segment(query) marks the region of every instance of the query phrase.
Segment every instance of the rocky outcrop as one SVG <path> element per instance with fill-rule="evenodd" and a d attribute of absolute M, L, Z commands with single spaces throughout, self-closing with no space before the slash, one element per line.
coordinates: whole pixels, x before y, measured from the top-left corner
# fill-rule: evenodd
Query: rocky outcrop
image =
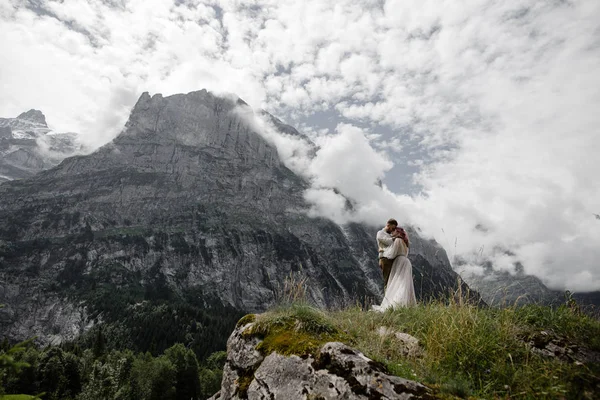
<path fill-rule="evenodd" d="M 249 334 L 254 323 L 250 322 L 237 327 L 229 338 L 227 348 L 227 360 L 224 370 L 221 391 L 213 396 L 211 400 L 248 399 L 372 399 L 431 399 L 435 398 L 431 391 L 424 385 L 389 374 L 383 365 L 368 358 L 358 351 L 340 342 L 330 342 L 323 345 L 316 354 L 301 357 L 296 355 L 283 356 L 275 352 L 263 355 L 257 349 L 261 340 L 256 336 Z"/>
<path fill-rule="evenodd" d="M 555 358 L 565 362 L 572 362 L 579 365 L 593 363 L 597 364 L 600 363 L 600 353 L 575 344 L 565 338 L 550 331 L 541 330 L 528 333 L 520 338 L 526 343 L 528 347 L 533 353 L 549 358 Z"/>
<path fill-rule="evenodd" d="M 341 307 L 361 301 L 366 303 L 379 301 L 382 295 L 382 278 L 377 264 L 374 238 L 376 229 L 356 224 L 340 227 L 328 219 L 307 217 L 303 194 L 308 184 L 280 162 L 276 148 L 263 138 L 246 118 L 248 106 L 239 99 L 218 97 L 205 90 L 166 97 L 144 93 L 137 102 L 123 132 L 110 143 L 91 154 L 67 158 L 57 166 L 33 177 L 0 185 L 0 282 L 46 294 L 47 304 L 36 303 L 36 307 L 51 308 L 57 297 L 75 310 L 88 306 L 89 315 L 104 314 L 106 299 L 94 294 L 100 289 L 119 294 L 128 307 L 140 301 L 191 302 L 205 307 L 216 302 L 238 310 L 263 311 L 275 302 L 289 280 L 300 279 L 306 283 L 308 301 L 322 307 Z M 412 232 L 411 256 L 418 299 L 445 296 L 457 285 L 458 276 L 452 269 L 442 248 Z M 10 298 L 0 296 L 0 303 L 6 303 L 7 311 L 27 320 L 33 306 L 28 299 L 17 302 Z M 35 318 L 36 329 L 42 342 L 53 335 L 71 332 L 71 325 L 51 326 Z M 19 336 L 23 332 L 12 320 L 0 327 L 7 336 Z M 300 134 L 280 122 L 275 126 L 289 134 Z"/>
<path fill-rule="evenodd" d="M 29 110 L 29 111 L 21 113 L 17 118 L 17 119 L 29 121 L 42 126 L 47 127 L 45 116 L 40 110 L 32 109 Z"/>

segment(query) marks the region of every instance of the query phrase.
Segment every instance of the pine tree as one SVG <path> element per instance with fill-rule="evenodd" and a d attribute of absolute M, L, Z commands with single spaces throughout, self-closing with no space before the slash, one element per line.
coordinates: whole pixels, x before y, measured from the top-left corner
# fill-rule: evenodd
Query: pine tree
<path fill-rule="evenodd" d="M 99 359 L 100 358 L 105 354 L 106 348 L 106 344 L 104 336 L 102 331 L 102 327 L 100 326 L 97 331 L 95 339 L 93 345 L 93 354 L 95 359 Z"/>
<path fill-rule="evenodd" d="M 198 363 L 195 355 L 192 350 L 185 348 L 184 344 L 178 343 L 166 350 L 165 355 L 175 367 L 176 371 L 176 382 L 175 386 L 177 399 L 193 399 L 195 400 L 199 398 L 200 387 L 199 376 L 198 377 L 199 370 Z"/>

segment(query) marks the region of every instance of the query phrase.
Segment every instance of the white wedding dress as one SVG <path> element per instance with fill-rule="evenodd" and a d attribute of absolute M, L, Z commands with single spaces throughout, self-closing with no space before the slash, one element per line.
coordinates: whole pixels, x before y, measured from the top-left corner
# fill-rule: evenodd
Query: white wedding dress
<path fill-rule="evenodd" d="M 416 305 L 416 299 L 412 274 L 412 265 L 410 261 L 407 257 L 408 249 L 403 241 L 399 238 L 394 240 L 393 244 L 384 250 L 383 256 L 389 259 L 394 259 L 389 278 L 387 287 L 383 301 L 379 306 L 373 305 L 373 310 L 382 312 L 390 308 L 395 307 L 409 306 Z"/>

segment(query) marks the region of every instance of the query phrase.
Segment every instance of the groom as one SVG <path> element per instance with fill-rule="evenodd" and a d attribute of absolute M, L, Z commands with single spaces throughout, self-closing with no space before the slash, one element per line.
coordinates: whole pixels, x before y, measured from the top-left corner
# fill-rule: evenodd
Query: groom
<path fill-rule="evenodd" d="M 378 246 L 379 254 L 379 265 L 383 273 L 384 285 L 384 291 L 386 290 L 391 270 L 393 263 L 393 259 L 389 259 L 382 256 L 385 249 L 393 244 L 394 239 L 396 239 L 396 235 L 395 231 L 398 225 L 397 221 L 394 219 L 388 219 L 386 226 L 382 230 L 378 231 L 376 237 Z"/>

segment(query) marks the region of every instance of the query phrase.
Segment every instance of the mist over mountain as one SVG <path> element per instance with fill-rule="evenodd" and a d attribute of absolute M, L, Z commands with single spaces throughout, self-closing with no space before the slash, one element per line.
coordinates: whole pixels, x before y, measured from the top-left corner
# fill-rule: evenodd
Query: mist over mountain
<path fill-rule="evenodd" d="M 5 181 L 29 177 L 40 171 L 54 166 L 60 163 L 64 158 L 89 151 L 87 147 L 81 142 L 78 134 L 72 133 L 58 133 L 53 131 L 48 127 L 44 114 L 38 110 L 32 109 L 14 118 L 0 118 L 0 183 Z"/>
<path fill-rule="evenodd" d="M 461 259 L 456 257 L 453 263 L 454 268 L 471 288 L 477 291 L 488 305 L 504 307 L 517 305 L 534 304 L 553 306 L 557 306 L 568 303 L 570 299 L 576 301 L 585 311 L 598 316 L 600 308 L 600 299 L 599 292 L 584 292 L 569 290 L 562 291 L 549 288 L 539 277 L 525 273 L 522 263 L 516 263 L 513 270 L 500 269 L 489 261 L 482 262 L 480 266 L 474 268 Z"/>

